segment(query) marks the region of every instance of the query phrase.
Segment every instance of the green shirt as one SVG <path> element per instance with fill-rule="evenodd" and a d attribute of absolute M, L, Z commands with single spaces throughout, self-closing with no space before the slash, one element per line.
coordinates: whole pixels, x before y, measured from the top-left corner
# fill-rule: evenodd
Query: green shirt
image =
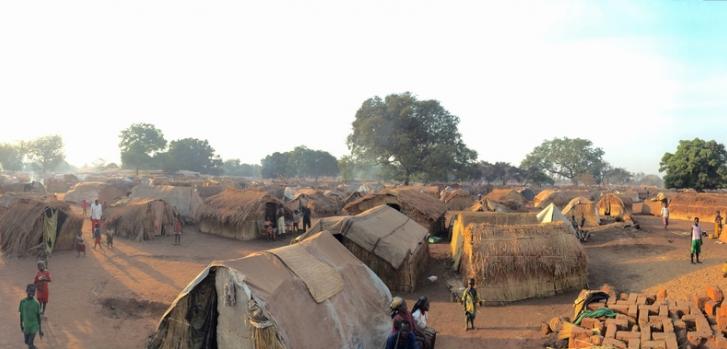
<path fill-rule="evenodd" d="M 40 304 L 33 298 L 26 298 L 20 301 L 19 309 L 21 321 L 23 325 L 24 333 L 32 334 L 38 332 L 40 325 Z"/>

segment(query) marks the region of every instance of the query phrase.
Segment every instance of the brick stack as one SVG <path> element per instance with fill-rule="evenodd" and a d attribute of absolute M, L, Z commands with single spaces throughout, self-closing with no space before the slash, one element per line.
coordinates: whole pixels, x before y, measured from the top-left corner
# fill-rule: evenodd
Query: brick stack
<path fill-rule="evenodd" d="M 688 300 L 675 300 L 668 298 L 666 290 L 661 290 L 655 295 L 648 295 L 640 293 L 621 293 L 618 297 L 613 289 L 604 289 L 610 296 L 608 301 L 588 305 L 590 311 L 606 307 L 617 313 L 616 318 L 583 319 L 580 326 L 569 324 L 561 324 L 558 330 L 549 326 L 553 332 L 561 331 L 561 338 L 568 337 L 568 348 L 589 348 L 595 346 L 600 346 L 624 349 L 727 349 L 727 301 L 723 306 L 724 294 L 718 287 L 707 287 L 705 294 L 695 295 Z"/>

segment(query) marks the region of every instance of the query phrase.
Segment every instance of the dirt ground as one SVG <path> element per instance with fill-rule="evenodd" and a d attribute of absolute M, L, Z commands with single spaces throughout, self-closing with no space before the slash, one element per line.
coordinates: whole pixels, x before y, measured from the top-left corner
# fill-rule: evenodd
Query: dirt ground
<path fill-rule="evenodd" d="M 171 246 L 171 237 L 140 243 L 116 239 L 114 251 L 89 249 L 86 257 L 77 258 L 74 252 L 55 253 L 49 263 L 53 279 L 45 328 L 46 336 L 37 342 L 38 348 L 141 348 L 154 329 L 160 316 L 176 295 L 203 267 L 213 260 L 240 257 L 254 251 L 276 247 L 288 243 L 263 241 L 241 242 L 201 234 L 186 228 L 182 247 Z M 727 260 L 727 247 L 706 239 L 703 252 L 704 264 L 695 265 L 689 264 L 689 222 L 674 222 L 669 231 L 664 231 L 657 217 L 636 216 L 643 228 L 639 231 L 606 229 L 597 231 L 585 245 L 589 258 L 589 283 L 592 288 L 608 283 L 623 291 L 654 291 L 661 287 L 667 288 L 672 296 L 685 297 L 694 292 L 703 290 L 706 285 L 717 285 L 727 290 L 727 279 L 722 278 L 720 265 Z M 538 332 L 540 323 L 554 316 L 568 315 L 577 291 L 544 299 L 530 300 L 499 307 L 485 307 L 478 315 L 476 331 L 465 332 L 461 305 L 451 302 L 445 283 L 448 245 L 432 245 L 433 261 L 429 274 L 438 276 L 439 280 L 433 283 L 427 282 L 414 294 L 404 295 L 411 305 L 418 295 L 428 295 L 431 301 L 430 322 L 439 332 L 436 348 L 543 348 L 544 340 Z M 25 284 L 31 282 L 35 273 L 35 259 L 0 257 L 0 348 L 23 348 L 22 337 L 18 323 L 17 305 L 24 294 Z M 86 239 L 90 241 L 87 223 L 85 227 Z M 711 224 L 705 224 L 705 230 L 713 229 Z"/>

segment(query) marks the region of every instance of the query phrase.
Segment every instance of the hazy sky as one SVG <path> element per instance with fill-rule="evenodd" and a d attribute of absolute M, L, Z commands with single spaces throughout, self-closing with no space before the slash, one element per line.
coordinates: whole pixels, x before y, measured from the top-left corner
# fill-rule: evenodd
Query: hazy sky
<path fill-rule="evenodd" d="M 367 97 L 409 91 L 424 99 L 435 98 L 461 119 L 460 128 L 466 143 L 484 160 L 519 163 L 526 153 L 545 139 L 561 136 L 589 138 L 605 150 L 608 162 L 635 171 L 656 172 L 662 153 L 674 150 L 679 139 L 701 137 L 727 143 L 727 2 L 687 0 L 677 1 L 400 1 L 128 1 L 0 1 L 0 143 L 51 134 L 63 135 L 69 161 L 77 166 L 99 159 L 118 161 L 118 132 L 133 122 L 150 122 L 162 129 L 168 140 L 186 137 L 207 138 L 222 157 L 257 163 L 268 153 L 288 150 L 299 144 L 341 155 L 347 152 L 345 140 L 357 109 Z"/>

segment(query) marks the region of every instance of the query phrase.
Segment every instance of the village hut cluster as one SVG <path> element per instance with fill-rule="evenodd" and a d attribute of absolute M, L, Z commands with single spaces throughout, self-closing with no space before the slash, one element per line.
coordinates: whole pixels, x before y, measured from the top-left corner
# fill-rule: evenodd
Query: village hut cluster
<path fill-rule="evenodd" d="M 42 255 L 71 248 L 83 222 L 81 206 L 97 200 L 104 205 L 104 229 L 119 237 L 137 242 L 168 237 L 178 221 L 198 229 L 202 233 L 229 239 L 235 243 L 270 238 L 269 231 L 275 228 L 293 232 L 290 245 L 258 252 L 247 257 L 210 263 L 185 287 L 162 317 L 157 329 L 148 342 L 148 348 L 197 348 L 201 347 L 240 348 L 381 348 L 392 326 L 386 310 L 393 294 L 413 294 L 428 280 L 431 265 L 440 261 L 430 258 L 430 243 L 449 243 L 448 271 L 460 285 L 473 278 L 482 302 L 495 305 L 554 295 L 588 287 L 588 259 L 578 234 L 603 224 L 634 224 L 634 202 L 638 202 L 640 214 L 659 214 L 662 205 L 670 205 L 673 216 L 688 219 L 727 206 L 722 196 L 691 193 L 668 193 L 639 202 L 640 194 L 606 188 L 555 188 L 542 190 L 522 187 L 490 188 L 436 185 L 399 186 L 370 183 L 365 184 L 258 182 L 231 178 L 167 177 L 159 175 L 147 178 L 125 177 L 57 177 L 45 184 L 9 183 L 0 199 L 0 246 L 5 255 Z"/>

